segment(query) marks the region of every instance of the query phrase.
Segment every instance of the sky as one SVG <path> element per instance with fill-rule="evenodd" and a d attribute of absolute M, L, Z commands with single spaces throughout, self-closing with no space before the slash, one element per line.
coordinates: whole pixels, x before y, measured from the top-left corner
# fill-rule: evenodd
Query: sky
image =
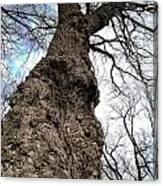
<path fill-rule="evenodd" d="M 97 54 L 94 55 L 90 52 L 90 57 L 95 68 L 96 72 L 96 78 L 97 76 L 100 92 L 100 103 L 96 108 L 95 113 L 97 117 L 101 122 L 106 133 L 109 125 L 109 134 L 107 139 L 108 145 L 112 146 L 121 133 L 125 133 L 123 127 L 123 122 L 121 118 L 117 119 L 119 117 L 116 111 L 113 111 L 112 105 L 116 106 L 116 109 L 120 109 L 124 103 L 124 107 L 123 111 L 125 111 L 126 104 L 123 97 L 115 97 L 113 93 L 113 88 L 111 84 L 110 75 L 110 69 L 113 62 L 109 59 Z M 16 79 L 19 83 L 21 79 L 25 80 L 25 76 L 27 76 L 30 70 L 32 70 L 34 66 L 38 63 L 41 58 L 45 53 L 42 51 L 38 51 L 38 53 L 32 52 L 27 62 L 26 60 L 27 56 L 26 52 L 22 55 L 17 56 L 17 55 L 12 58 L 5 60 L 5 62 L 9 68 L 9 79 Z M 142 111 L 143 107 L 146 102 L 145 98 L 143 98 L 143 90 L 141 85 L 135 83 L 131 77 L 125 76 L 129 84 L 129 91 L 135 91 L 135 96 L 137 96 L 137 92 L 139 92 L 141 96 L 142 102 L 137 105 L 136 111 L 141 110 L 141 111 L 134 121 L 134 125 L 135 133 L 141 132 L 142 129 L 144 129 L 149 137 L 148 140 L 152 140 L 151 135 L 150 137 L 151 131 L 151 127 L 148 119 L 145 112 Z M 124 66 L 122 67 L 128 70 L 128 66 L 126 63 L 126 59 L 118 54 L 120 53 L 106 45 L 106 49 L 113 53 L 113 54 L 117 56 L 118 65 Z M 99 34 L 107 39 L 110 39 L 116 37 L 110 27 L 106 27 L 97 34 Z M 128 159 L 130 159 L 130 155 L 132 154 L 131 150 L 131 146 L 130 142 L 126 143 L 126 136 L 122 141 L 125 149 L 128 154 Z M 152 52 L 153 49 L 153 44 L 146 40 L 141 40 L 140 43 L 143 47 L 149 47 Z M 119 74 L 115 71 L 114 73 L 116 81 L 120 86 L 123 86 L 123 82 L 122 82 Z M 152 76 L 152 69 L 147 69 L 148 76 Z M 147 17 L 147 22 L 151 25 L 151 17 Z M 153 64 L 152 61 L 147 60 L 144 62 Z M 120 149 L 116 152 L 118 154 L 123 151 Z M 109 136 L 112 136 L 112 140 L 110 140 Z M 135 37 L 133 34 L 133 38 Z M 120 130 L 120 134 L 118 133 Z"/>

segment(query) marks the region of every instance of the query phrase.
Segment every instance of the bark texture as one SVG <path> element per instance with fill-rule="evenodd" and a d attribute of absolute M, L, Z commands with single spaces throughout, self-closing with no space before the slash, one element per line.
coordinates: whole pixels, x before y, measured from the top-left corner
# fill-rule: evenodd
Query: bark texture
<path fill-rule="evenodd" d="M 101 126 L 95 117 L 94 112 L 94 107 L 98 104 L 99 92 L 97 87 L 97 83 L 94 72 L 91 69 L 91 63 L 88 55 L 89 51 L 89 24 L 86 18 L 80 11 L 80 6 L 77 4 L 61 4 L 59 7 L 59 19 L 58 28 L 51 43 L 46 57 L 42 59 L 29 75 L 25 82 L 19 86 L 17 92 L 14 93 L 11 102 L 12 108 L 2 122 L 2 146 L 1 150 L 2 176 L 29 177 L 43 177 L 66 178 L 100 178 L 101 160 L 103 141 L 103 134 Z"/>

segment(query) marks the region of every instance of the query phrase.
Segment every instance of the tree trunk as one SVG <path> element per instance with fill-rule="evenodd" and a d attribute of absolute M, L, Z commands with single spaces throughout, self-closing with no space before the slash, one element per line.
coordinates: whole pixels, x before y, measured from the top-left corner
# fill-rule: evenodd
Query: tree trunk
<path fill-rule="evenodd" d="M 94 72 L 91 69 L 91 63 L 88 55 L 89 51 L 89 40 L 88 23 L 86 17 L 81 13 L 79 4 L 59 4 L 59 18 L 58 27 L 53 39 L 49 47 L 47 56 L 40 61 L 30 74 L 24 83 L 19 86 L 17 92 L 13 94 L 11 101 L 12 108 L 2 122 L 2 145 L 1 152 L 2 156 L 1 160 L 2 164 L 2 176 L 31 177 L 77 178 L 100 178 L 101 160 L 103 141 L 103 134 L 101 126 L 95 117 L 94 113 L 94 109 L 98 102 L 99 94 L 97 83 Z"/>

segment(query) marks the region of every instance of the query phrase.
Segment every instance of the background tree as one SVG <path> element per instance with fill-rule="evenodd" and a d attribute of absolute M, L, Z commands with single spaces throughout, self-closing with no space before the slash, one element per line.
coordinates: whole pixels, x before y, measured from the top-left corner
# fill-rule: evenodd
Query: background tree
<path fill-rule="evenodd" d="M 154 150 L 156 136 L 154 114 L 156 107 L 156 95 L 157 69 L 153 69 L 157 63 L 157 47 L 152 47 L 153 37 L 157 35 L 157 5 L 153 3 L 111 3 L 104 3 L 70 4 L 59 4 L 57 17 L 57 5 L 23 5 L 5 6 L 1 8 L 2 14 L 2 57 L 5 71 L 15 52 L 24 53 L 22 70 L 25 62 L 29 60 L 29 56 L 35 51 L 40 52 L 43 48 L 44 54 L 48 47 L 47 55 L 39 62 L 22 84 L 18 86 L 17 91 L 12 96 L 10 103 L 10 110 L 3 120 L 2 129 L 2 176 L 9 176 L 55 177 L 64 178 L 100 178 L 101 172 L 101 159 L 103 143 L 103 133 L 100 124 L 94 116 L 94 109 L 98 103 L 99 93 L 97 86 L 101 89 L 107 88 L 107 98 L 106 102 L 109 107 L 105 107 L 108 115 L 103 124 L 103 129 L 105 133 L 105 141 L 103 159 L 103 168 L 104 178 L 115 179 L 132 179 L 139 180 L 157 178 L 157 157 L 152 155 L 157 153 L 157 148 Z M 4 75 L 3 101 L 4 111 L 3 116 L 6 112 L 6 99 L 12 91 Z M 140 132 L 140 128 L 137 123 L 142 115 L 146 115 L 144 122 L 150 125 L 150 129 L 146 127 Z M 100 97 L 101 103 L 105 93 L 103 89 Z M 116 123 L 116 132 L 110 123 Z M 126 148 L 125 143 L 130 145 Z M 98 81 L 96 81 L 95 73 Z M 10 77 L 9 82 L 12 82 Z"/>
<path fill-rule="evenodd" d="M 128 17 L 122 15 L 111 20 L 107 28 L 106 27 L 91 38 L 92 60 L 95 66 L 96 74 L 102 94 L 101 99 L 102 104 L 99 106 L 97 114 L 100 118 L 99 112 L 106 112 L 101 121 L 104 123 L 105 139 L 103 165 L 104 178 L 115 179 L 126 179 L 143 180 L 157 178 L 157 121 L 157 94 L 156 96 L 157 88 L 157 14 L 153 14 L 142 11 L 136 13 L 130 12 Z M 139 19 L 139 24 L 134 21 Z M 104 65 L 99 65 L 99 61 Z"/>

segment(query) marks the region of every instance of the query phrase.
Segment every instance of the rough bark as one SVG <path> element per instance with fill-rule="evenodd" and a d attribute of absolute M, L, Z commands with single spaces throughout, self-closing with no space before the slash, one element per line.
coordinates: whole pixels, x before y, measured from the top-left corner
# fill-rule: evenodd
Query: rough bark
<path fill-rule="evenodd" d="M 59 6 L 59 21 L 57 30 L 51 43 L 46 57 L 42 59 L 36 67 L 32 71 L 24 83 L 19 86 L 17 92 L 14 93 L 10 103 L 12 108 L 2 122 L 2 145 L 1 150 L 2 176 L 29 177 L 43 177 L 66 178 L 100 178 L 101 158 L 103 142 L 103 134 L 101 126 L 95 117 L 94 113 L 94 109 L 98 102 L 99 94 L 97 83 L 94 72 L 91 69 L 91 63 L 88 55 L 89 51 L 89 43 L 88 22 L 85 16 L 80 12 L 80 8 L 78 4 L 63 4 Z"/>

